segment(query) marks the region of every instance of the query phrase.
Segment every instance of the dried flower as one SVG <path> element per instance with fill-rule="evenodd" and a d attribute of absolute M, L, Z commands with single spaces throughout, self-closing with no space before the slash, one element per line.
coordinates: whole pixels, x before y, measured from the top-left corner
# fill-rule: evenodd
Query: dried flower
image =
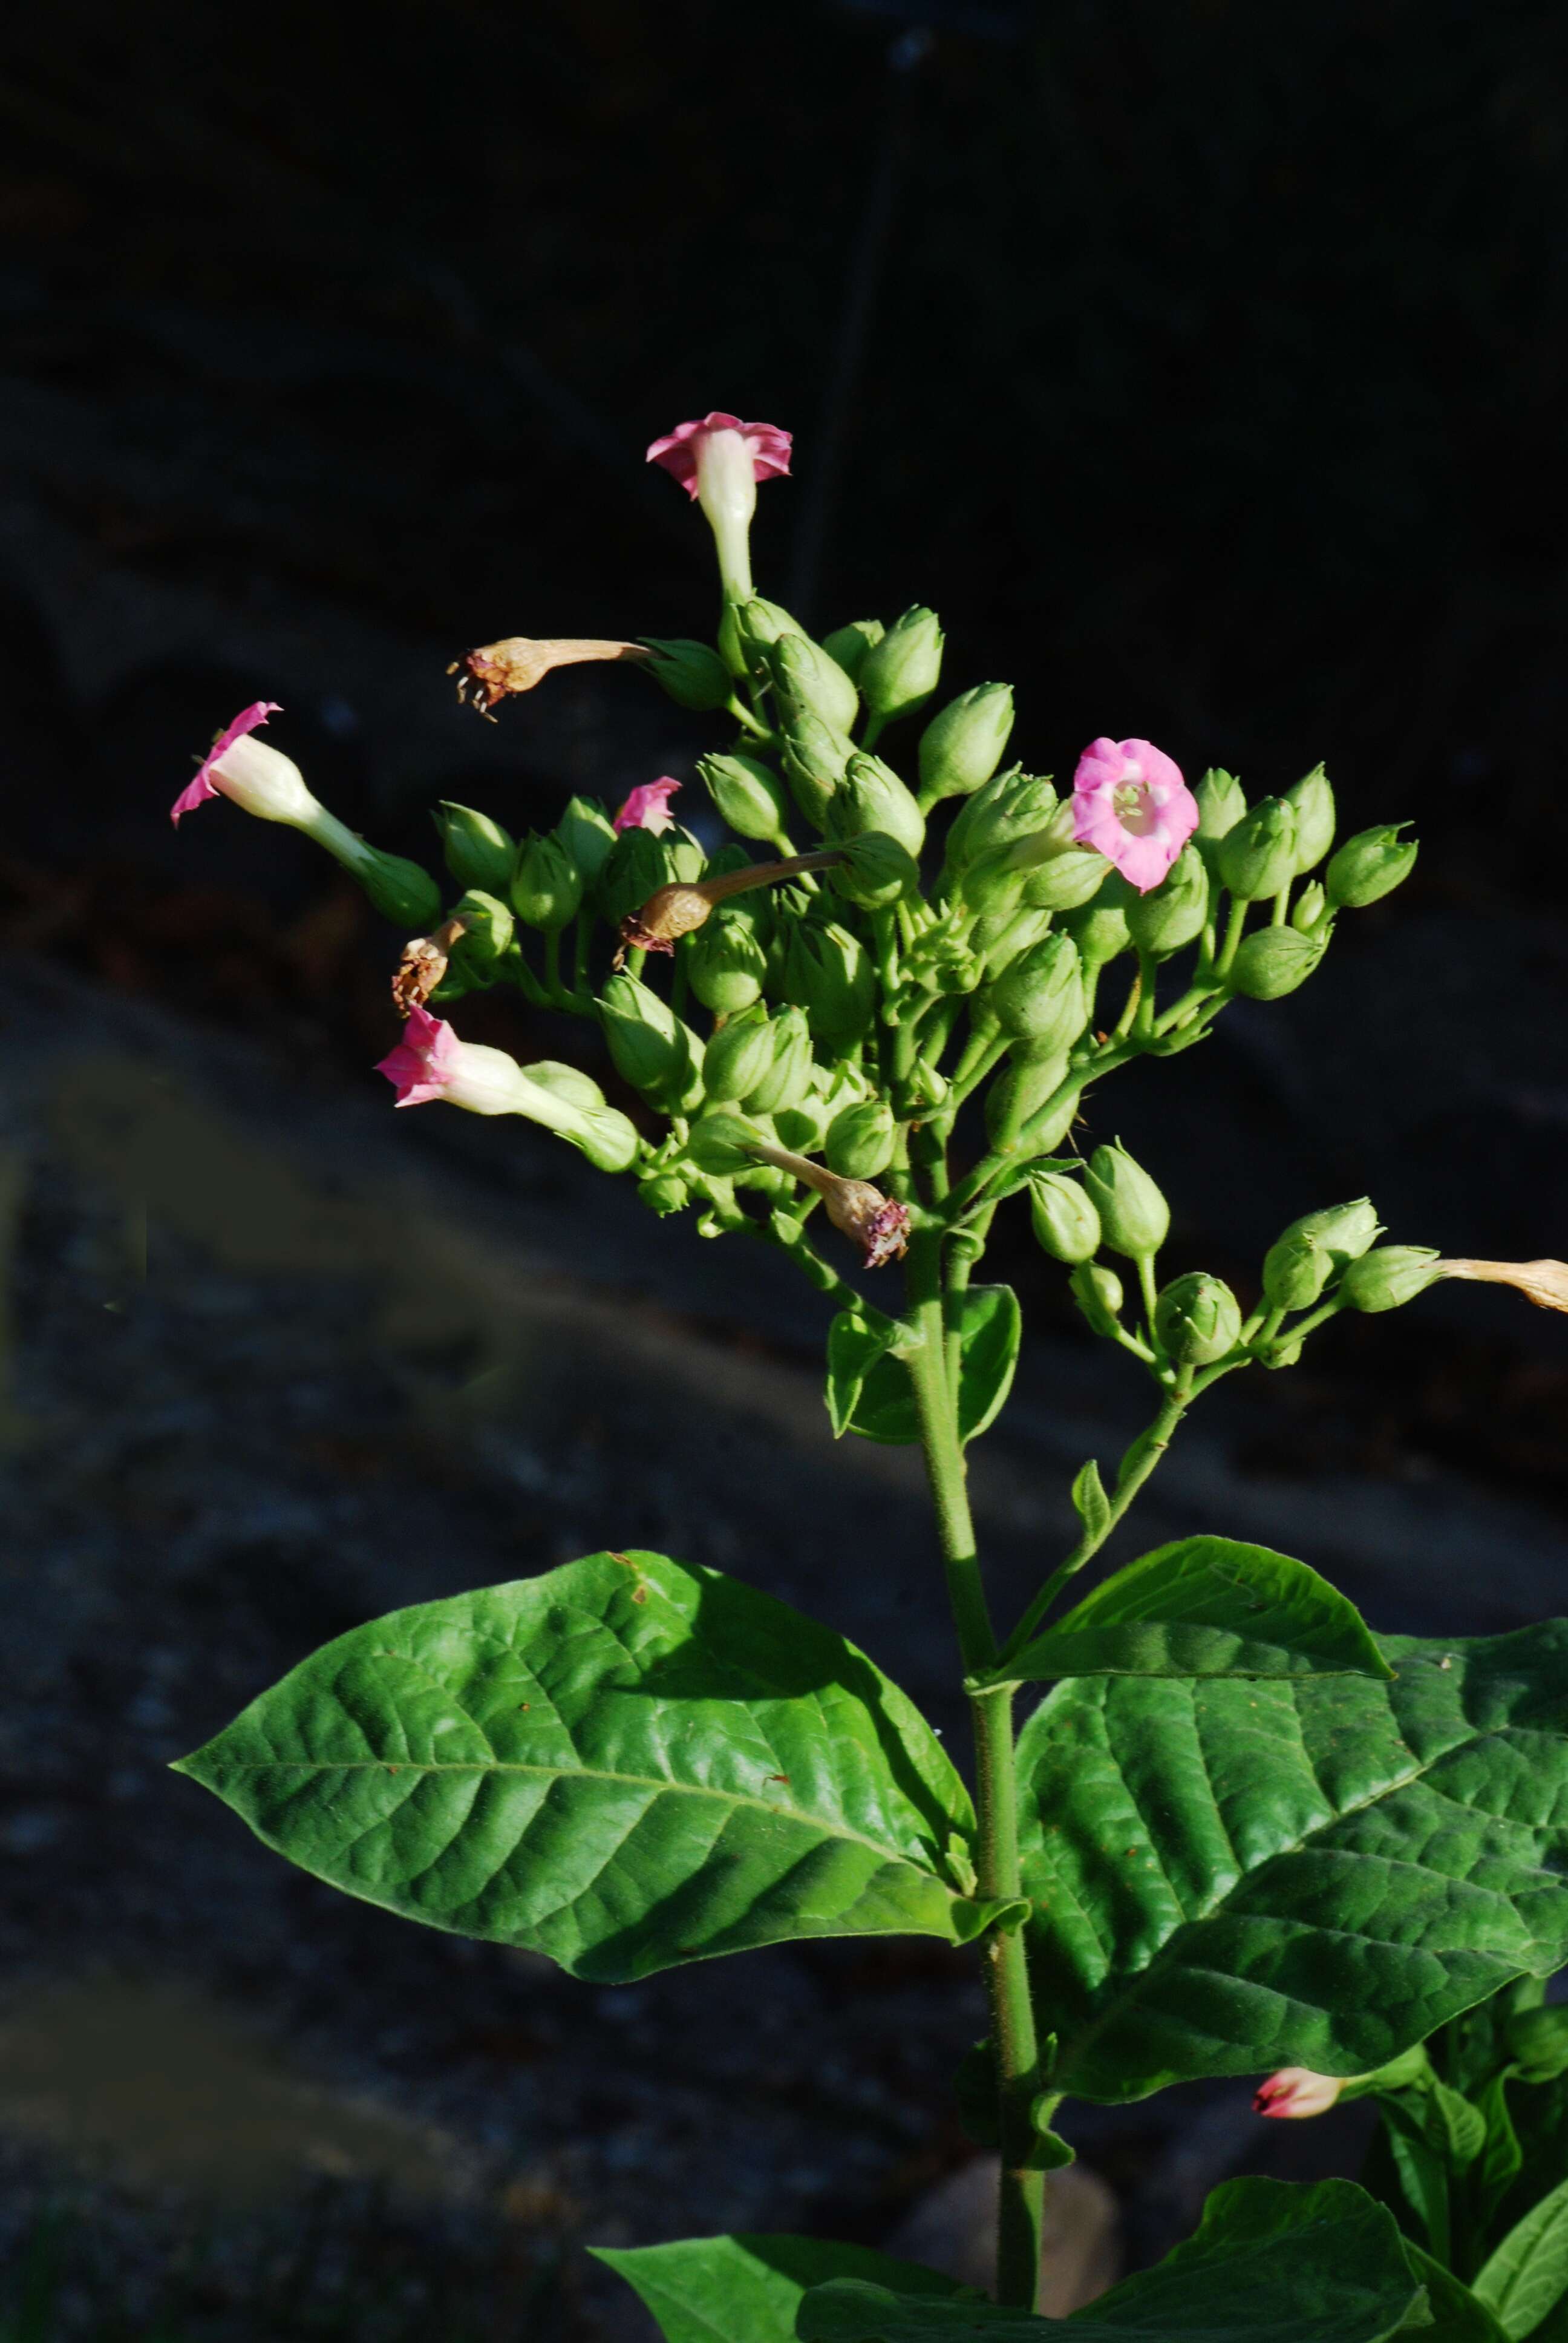
<path fill-rule="evenodd" d="M 407 1017 L 417 1009 L 421 1010 L 446 975 L 452 948 L 466 930 L 466 920 L 453 916 L 430 936 L 411 938 L 404 947 L 399 965 L 392 980 L 392 998 L 399 1014 Z"/>
<path fill-rule="evenodd" d="M 861 1246 L 867 1268 L 876 1268 L 905 1254 L 910 1214 L 902 1203 L 888 1198 L 869 1181 L 843 1177 L 799 1154 L 757 1142 L 748 1151 L 755 1157 L 788 1172 L 820 1195 L 830 1223 Z"/>
<path fill-rule="evenodd" d="M 1305 2118 L 1321 2115 L 1333 2107 L 1344 2087 L 1343 2081 L 1301 2067 L 1288 2067 L 1276 2072 L 1266 2079 L 1254 2095 L 1253 2108 L 1257 2114 L 1274 2118 Z"/>
<path fill-rule="evenodd" d="M 613 829 L 617 832 L 638 827 L 658 834 L 675 826 L 674 816 L 668 811 L 668 800 L 683 785 L 670 777 L 663 777 L 652 782 L 637 787 L 628 793 L 614 818 Z"/>
<path fill-rule="evenodd" d="M 621 957 L 628 949 L 673 953 L 676 941 L 703 925 L 715 905 L 736 894 L 839 863 L 844 858 L 840 850 L 830 849 L 727 872 L 718 878 L 699 882 L 671 882 L 662 887 L 620 922 Z M 659 783 L 653 788 L 679 786 Z"/>
<path fill-rule="evenodd" d="M 477 648 L 447 666 L 447 673 L 459 675 L 458 699 L 466 701 L 471 689 L 474 705 L 487 717 L 499 699 L 533 689 L 551 669 L 564 665 L 597 661 L 648 660 L 653 655 L 646 646 L 628 641 L 594 639 L 532 639 L 517 636 Z"/>
<path fill-rule="evenodd" d="M 1075 839 L 1100 850 L 1139 892 L 1147 892 L 1163 879 L 1199 822 L 1199 809 L 1173 759 L 1147 741 L 1132 738 L 1119 743 L 1102 737 L 1091 743 L 1079 760 L 1074 779 L 1073 816 Z"/>
<path fill-rule="evenodd" d="M 1568 1263 L 1546 1258 L 1519 1264 L 1468 1259 L 1440 1260 L 1436 1272 L 1437 1277 L 1506 1284 L 1519 1291 L 1538 1306 L 1568 1312 Z"/>

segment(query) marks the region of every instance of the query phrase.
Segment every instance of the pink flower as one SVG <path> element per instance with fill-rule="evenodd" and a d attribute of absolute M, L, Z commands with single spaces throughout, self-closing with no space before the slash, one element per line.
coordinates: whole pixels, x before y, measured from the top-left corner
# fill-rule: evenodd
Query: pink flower
<path fill-rule="evenodd" d="M 719 435 L 739 435 L 749 454 L 754 482 L 789 475 L 792 435 L 767 423 L 746 423 L 729 414 L 713 412 L 699 419 L 684 423 L 649 445 L 646 460 L 658 463 L 685 486 L 693 500 L 700 495 L 700 470 L 713 438 Z"/>
<path fill-rule="evenodd" d="M 1286 2067 L 1269 2077 L 1254 2095 L 1253 2107 L 1256 2114 L 1273 2118 L 1305 2118 L 1321 2115 L 1333 2107 L 1344 2087 L 1343 2081 L 1301 2067 Z"/>
<path fill-rule="evenodd" d="M 401 1107 L 439 1100 L 481 1115 L 519 1113 L 558 1125 L 558 1118 L 548 1111 L 550 1101 L 504 1051 L 462 1041 L 449 1024 L 430 1013 L 421 1003 L 411 1006 L 401 1041 L 377 1067 L 397 1088 L 397 1106 Z"/>
<path fill-rule="evenodd" d="M 411 1006 L 401 1040 L 377 1068 L 397 1087 L 397 1107 L 427 1102 L 442 1097 L 454 1077 L 460 1043 L 452 1026 L 420 1005 Z"/>
<path fill-rule="evenodd" d="M 245 709 L 216 738 L 191 782 L 176 799 L 171 810 L 171 820 L 176 828 L 182 816 L 204 801 L 219 793 L 219 782 L 213 778 L 216 769 L 234 745 L 266 722 L 271 712 L 281 712 L 280 703 L 256 702 Z"/>
<path fill-rule="evenodd" d="M 614 818 L 613 827 L 616 832 L 638 828 L 659 833 L 675 826 L 674 818 L 668 809 L 668 800 L 683 785 L 669 777 L 663 777 L 651 783 L 638 786 L 630 791 Z"/>
<path fill-rule="evenodd" d="M 1073 820 L 1075 840 L 1101 850 L 1140 893 L 1148 891 L 1162 880 L 1199 822 L 1198 806 L 1175 762 L 1148 741 L 1133 739 L 1118 743 L 1102 737 L 1091 742 L 1081 757 L 1074 778 Z"/>

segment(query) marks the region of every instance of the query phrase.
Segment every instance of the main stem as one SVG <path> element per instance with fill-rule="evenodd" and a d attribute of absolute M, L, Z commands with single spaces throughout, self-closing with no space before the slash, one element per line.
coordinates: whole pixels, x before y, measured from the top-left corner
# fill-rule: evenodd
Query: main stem
<path fill-rule="evenodd" d="M 996 1644 L 976 1554 L 956 1409 L 956 1386 L 947 1368 L 940 1232 L 925 1229 L 911 1238 L 908 1267 L 909 1317 L 919 1340 L 909 1362 L 950 1595 L 966 1672 L 973 1674 L 994 1662 Z M 998 2300 L 1032 2312 L 1038 2293 L 1044 2184 L 1043 2172 L 1029 2168 L 1034 2137 L 1030 2109 L 1040 2088 L 1039 2056 L 1022 1932 L 1017 1926 L 990 1932 L 983 1946 L 991 2016 L 990 2035 L 998 2074 L 1001 2166 L 998 2227 Z M 983 1899 L 1013 1900 L 1021 1895 L 1011 1687 L 970 1695 L 976 1755 L 977 1892 Z"/>

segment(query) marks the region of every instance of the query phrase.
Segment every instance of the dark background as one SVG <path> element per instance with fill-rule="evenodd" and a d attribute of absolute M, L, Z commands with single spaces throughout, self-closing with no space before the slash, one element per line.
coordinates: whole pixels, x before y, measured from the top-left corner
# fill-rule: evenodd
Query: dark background
<path fill-rule="evenodd" d="M 166 809 L 213 729 L 256 696 L 285 703 L 272 734 L 349 823 L 428 861 L 427 804 L 456 797 L 522 829 L 690 762 L 717 735 L 628 669 L 562 672 L 487 727 L 456 705 L 446 661 L 501 634 L 703 634 L 715 612 L 707 532 L 641 450 L 678 419 L 719 406 L 795 431 L 795 478 L 759 495 L 758 582 L 819 628 L 929 600 L 948 628 L 946 682 L 1014 681 L 1024 762 L 1062 775 L 1095 733 L 1152 737 L 1194 778 L 1215 761 L 1261 794 L 1325 758 L 1349 828 L 1410 818 L 1424 841 L 1414 880 L 1342 928 L 1322 976 L 1272 1010 L 1236 1004 L 1203 1051 L 1128 1077 L 1085 1136 L 1123 1131 L 1173 1198 L 1172 1258 L 1254 1286 L 1259 1252 L 1295 1212 L 1370 1188 L 1395 1239 L 1507 1259 L 1568 1252 L 1563 431 L 1567 352 L 1568 26 L 1553 7 L 1442 1 L 893 8 L 679 5 L 95 5 L 66 0 L 13 19 L 0 42 L 0 904 L 13 979 L 0 1039 L 12 1179 L 7 1564 L 24 1595 L 8 1773 L 6 1971 L 21 2001 L 46 1972 L 192 1981 L 314 2057 L 313 2074 L 479 2140 L 524 2206 L 437 2247 L 413 2218 L 408 2263 L 477 2289 L 552 2284 L 548 2241 L 738 2225 L 834 2227 L 873 2241 L 964 2150 L 940 2107 L 972 2016 L 953 1977 L 790 1956 L 644 1989 L 640 2017 L 478 1956 L 451 1996 L 482 2014 L 443 2033 L 454 1948 L 294 1884 L 158 1770 L 322 1636 L 379 1608 L 636 1537 L 741 1571 L 831 1615 L 929 1700 L 947 1697 L 917 1499 L 778 1429 L 816 1373 L 816 1305 L 593 1184 L 519 1127 L 387 1113 L 367 1067 L 390 1043 L 393 936 L 302 840 L 212 806 L 173 835 Z M 1516 1297 L 1447 1287 L 1408 1313 L 1332 1328 L 1300 1369 L 1224 1403 L 1164 1521 L 1263 1534 L 1343 1574 L 1382 1628 L 1500 1628 L 1555 1604 L 1568 1473 L 1568 1339 Z M 428 1211 L 556 1278 L 557 1334 L 473 1407 L 473 1325 L 387 1331 L 366 1217 L 259 1243 L 216 1128 L 324 1195 L 417 1171 Z M 1000 1576 L 1021 1589 L 1061 1529 L 1061 1471 L 1125 1439 L 1141 1402 L 1077 1328 L 1056 1276 L 1004 1221 L 999 1249 L 1037 1328 L 991 1498 Z M 1218 2174 L 1263 2153 L 1231 2097 L 1083 2143 L 1123 2192 L 1132 2252 L 1157 2250 Z M 189 2239 L 112 2174 L 81 2215 L 104 2272 L 93 2301 L 151 2302 Z M 583 1033 L 487 1001 L 463 1004 L 462 1030 L 531 1055 L 582 1052 Z M 269 2333 L 246 2243 L 216 2307 L 192 2295 L 178 2333 Z M 712 2046 L 771 1995 L 786 2035 L 765 2082 Z M 8 2234 L 25 2260 L 59 2176 L 26 2137 Z M 567 2278 L 548 2317 L 618 2335 L 611 2298 Z M 782 1379 L 727 1404 L 691 1363 L 711 1354 Z M 692 1368 L 649 1395 L 655 1334 Z M 328 2235 L 387 2234 L 335 2199 Z M 618 1362 L 604 1302 L 641 1330 Z"/>

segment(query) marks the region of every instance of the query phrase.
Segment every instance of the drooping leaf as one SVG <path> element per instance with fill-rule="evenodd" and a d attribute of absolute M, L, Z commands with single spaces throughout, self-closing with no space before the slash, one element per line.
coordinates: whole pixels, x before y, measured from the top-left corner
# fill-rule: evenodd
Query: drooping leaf
<path fill-rule="evenodd" d="M 967 1443 L 987 1429 L 1006 1401 L 1016 1366 L 1021 1335 L 1021 1312 L 1011 1288 L 996 1285 L 969 1287 L 960 1302 L 959 1415 L 960 1436 Z M 840 1345 L 846 1369 L 834 1401 L 832 1328 L 829 1332 L 829 1412 L 849 1401 L 847 1429 L 884 1444 L 911 1444 L 920 1439 L 918 1410 L 907 1366 L 884 1340 L 875 1345 L 844 1332 Z M 859 1380 L 850 1397 L 853 1365 L 859 1365 Z"/>
<path fill-rule="evenodd" d="M 579 1976 L 634 1979 L 672 1964 L 786 1938 L 914 1932 L 965 1942 L 990 1915 L 958 1890 L 942 1858 L 950 1835 L 973 1826 L 967 1794 L 940 1744 L 909 1700 L 861 1654 L 832 1632 L 741 1583 L 649 1553 L 600 1554 L 528 1580 L 401 1611 L 339 1638 L 302 1664 L 183 1765 L 300 1867 L 384 1908 L 467 1936 L 538 1948 Z"/>
<path fill-rule="evenodd" d="M 1493 2251 L 1474 2278 L 1473 2291 L 1515 2342 L 1532 2334 L 1568 2290 L 1568 2181 L 1563 2181 L 1543 2197 L 1513 2227 Z"/>
<path fill-rule="evenodd" d="M 801 2305 L 797 2329 L 802 2343 L 1042 2343 L 1140 2338 L 1146 2343 L 1377 2343 L 1395 2333 L 1422 2300 L 1396 2227 L 1386 2210 L 1349 2181 L 1331 2180 L 1309 2187 L 1251 2178 L 1227 2184 L 1211 2196 L 1198 2233 L 1154 2268 L 1132 2277 L 1063 2323 L 971 2298 L 916 2298 L 874 2282 L 838 2279 L 811 2289 Z"/>
<path fill-rule="evenodd" d="M 1081 1519 L 1086 1534 L 1097 1539 L 1103 1535 L 1110 1520 L 1111 1503 L 1102 1483 L 1097 1461 L 1090 1458 L 1081 1468 L 1072 1483 L 1070 1494 L 1073 1506 Z"/>
<path fill-rule="evenodd" d="M 1095 1675 L 1270 1677 L 1352 1673 L 1388 1679 L 1392 1672 L 1353 1604 L 1309 1566 L 1268 1548 L 1201 1534 L 1171 1544 L 1139 1559 L 1105 1582 L 1008 1661 L 1006 1676 L 1025 1679 Z"/>
<path fill-rule="evenodd" d="M 1562 1621 L 1465 1644 L 1379 1639 L 1396 1675 L 1387 1684 L 1355 1675 L 1264 1681 L 1095 1677 L 1059 1684 L 1030 1717 L 1020 1740 L 1025 1888 L 1034 1901 L 1033 1966 L 1038 1994 L 1062 2038 L 1051 2087 L 1104 2101 L 1135 2098 L 1178 2080 L 1300 2065 L 1327 2074 L 1369 2073 L 1517 1975 L 1548 1975 L 1568 1952 L 1568 1625 Z"/>
<path fill-rule="evenodd" d="M 670 2343 L 796 2343 L 798 2309 L 807 2288 L 840 2278 L 879 2283 L 905 2298 L 943 2298 L 960 2291 L 953 2279 L 849 2243 L 792 2236 L 741 2234 L 689 2240 L 629 2250 L 590 2248 L 596 2258 L 620 2275 L 639 2296 Z"/>

